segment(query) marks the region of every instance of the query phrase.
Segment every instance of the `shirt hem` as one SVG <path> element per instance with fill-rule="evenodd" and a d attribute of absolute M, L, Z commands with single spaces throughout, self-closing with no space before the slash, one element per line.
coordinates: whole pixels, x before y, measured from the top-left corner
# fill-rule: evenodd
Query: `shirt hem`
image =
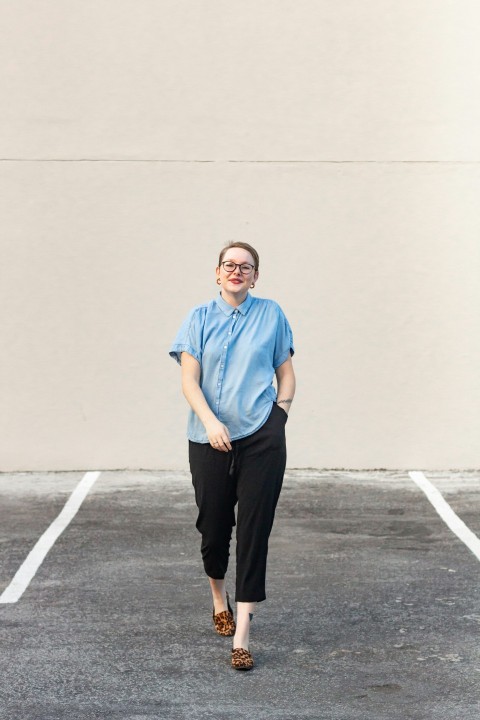
<path fill-rule="evenodd" d="M 245 434 L 235 436 L 230 438 L 231 442 L 238 440 L 243 439 L 252 435 L 256 432 L 265 424 L 268 419 L 270 415 L 275 401 L 273 401 L 267 414 L 260 424 L 253 430 Z M 200 444 L 209 444 L 208 440 L 203 442 L 196 440 L 194 440 L 187 435 L 188 440 L 195 443 Z"/>

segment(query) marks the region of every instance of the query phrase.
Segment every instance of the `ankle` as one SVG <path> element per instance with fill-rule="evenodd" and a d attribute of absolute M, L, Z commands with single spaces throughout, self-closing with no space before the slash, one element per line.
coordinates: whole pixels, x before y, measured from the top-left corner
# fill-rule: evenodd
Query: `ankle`
<path fill-rule="evenodd" d="M 214 600 L 213 604 L 214 606 L 214 614 L 216 615 L 227 610 L 227 604 L 225 603 L 221 600 Z"/>
<path fill-rule="evenodd" d="M 216 592 L 212 593 L 213 602 L 215 614 L 222 612 L 228 609 L 228 605 L 227 600 L 226 593 Z"/>
<path fill-rule="evenodd" d="M 214 614 L 217 614 L 228 609 L 227 607 L 226 586 L 225 579 L 214 579 L 209 577 L 209 582 L 212 595 L 214 610 Z"/>
<path fill-rule="evenodd" d="M 233 639 L 233 649 L 242 648 L 246 650 L 250 649 L 249 648 L 249 637 L 244 637 L 235 635 Z"/>

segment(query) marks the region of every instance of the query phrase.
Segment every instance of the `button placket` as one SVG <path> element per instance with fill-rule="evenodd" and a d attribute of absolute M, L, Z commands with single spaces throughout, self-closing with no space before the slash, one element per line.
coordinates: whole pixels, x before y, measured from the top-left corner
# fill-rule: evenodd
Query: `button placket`
<path fill-rule="evenodd" d="M 225 340 L 224 343 L 220 359 L 220 364 L 217 385 L 215 400 L 217 415 L 219 414 L 220 399 L 224 376 L 226 360 L 229 345 L 239 313 L 236 310 L 232 315 L 232 321 Z"/>

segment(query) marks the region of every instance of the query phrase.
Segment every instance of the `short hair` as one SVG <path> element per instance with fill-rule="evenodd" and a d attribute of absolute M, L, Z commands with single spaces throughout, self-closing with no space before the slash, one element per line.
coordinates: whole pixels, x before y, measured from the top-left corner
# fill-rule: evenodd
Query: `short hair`
<path fill-rule="evenodd" d="M 218 267 L 220 267 L 224 257 L 226 251 L 232 248 L 240 248 L 245 250 L 249 252 L 252 256 L 254 263 L 255 270 L 259 270 L 259 257 L 258 253 L 250 244 L 242 242 L 230 241 L 221 251 L 219 257 Z"/>

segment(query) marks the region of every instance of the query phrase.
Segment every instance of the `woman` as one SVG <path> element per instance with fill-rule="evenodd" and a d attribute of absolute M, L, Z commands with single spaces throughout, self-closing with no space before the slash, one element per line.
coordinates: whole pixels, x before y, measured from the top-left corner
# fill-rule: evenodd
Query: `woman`
<path fill-rule="evenodd" d="M 233 636 L 232 667 L 239 670 L 250 670 L 254 663 L 249 647 L 250 624 L 256 603 L 265 600 L 265 580 L 268 542 L 286 465 L 285 426 L 295 390 L 295 378 L 291 358 L 294 352 L 292 333 L 288 321 L 277 303 L 271 300 L 255 298 L 249 293 L 259 278 L 259 257 L 255 249 L 246 243 L 232 242 L 221 251 L 216 272 L 220 293 L 212 302 L 194 307 L 179 330 L 169 354 L 181 364 L 182 390 L 191 408 L 188 424 L 189 460 L 196 501 L 199 511 L 196 527 L 202 535 L 201 554 L 212 592 L 214 628 L 221 636 Z M 237 620 L 235 624 L 225 584 L 232 528 L 236 524 L 236 584 Z M 272 383 L 274 373 L 277 381 L 277 393 Z M 237 520 L 233 511 L 238 501 Z"/>

